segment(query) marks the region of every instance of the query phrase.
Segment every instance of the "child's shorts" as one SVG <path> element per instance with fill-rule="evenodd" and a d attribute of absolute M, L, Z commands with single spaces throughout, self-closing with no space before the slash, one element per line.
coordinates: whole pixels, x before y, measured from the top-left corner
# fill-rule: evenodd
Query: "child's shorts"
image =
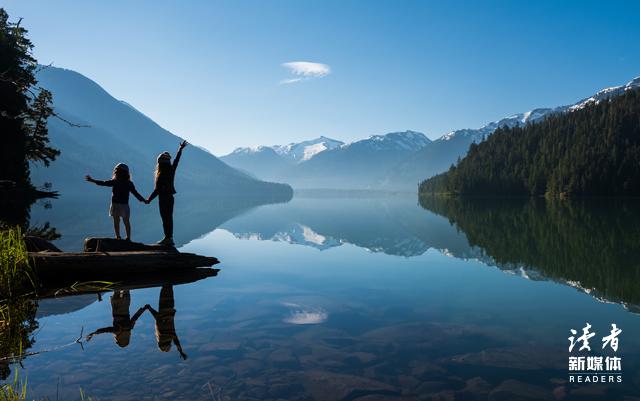
<path fill-rule="evenodd" d="M 109 213 L 109 215 L 114 217 L 129 218 L 130 214 L 130 208 L 128 204 L 115 203 L 111 203 Z"/>

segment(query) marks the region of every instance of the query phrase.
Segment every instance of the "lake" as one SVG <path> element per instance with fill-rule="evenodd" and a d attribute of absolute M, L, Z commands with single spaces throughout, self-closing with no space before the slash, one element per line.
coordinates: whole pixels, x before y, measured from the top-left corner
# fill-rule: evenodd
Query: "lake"
<path fill-rule="evenodd" d="M 10 369 L 28 377 L 28 385 L 37 397 L 77 399 L 80 389 L 97 400 L 398 400 L 631 399 L 624 396 L 637 396 L 640 383 L 640 210 L 637 201 L 548 202 L 542 200 L 468 201 L 435 198 L 418 200 L 415 194 L 315 192 L 297 193 L 290 202 L 264 205 L 248 200 L 213 200 L 177 196 L 176 240 L 180 250 L 219 257 L 219 275 L 188 284 L 42 300 L 38 303 L 35 341 L 28 351 L 49 351 L 30 356 Z M 107 216 L 108 198 L 62 198 L 33 206 L 31 224 L 50 222 L 63 236 L 56 243 L 64 250 L 80 250 L 82 237 L 111 235 L 111 222 Z M 571 356 L 621 357 L 621 383 L 570 383 L 569 360 Z M 133 240 L 156 241 L 162 236 L 156 206 L 132 205 Z M 590 351 L 569 350 L 571 328 L 580 336 L 587 322 L 591 325 Z M 126 333 L 112 333 L 113 318 L 127 320 L 148 304 Z M 622 330 L 617 351 L 602 347 L 602 337 L 609 335 L 613 324 Z M 76 338 L 96 332 L 89 340 L 77 345 Z"/>

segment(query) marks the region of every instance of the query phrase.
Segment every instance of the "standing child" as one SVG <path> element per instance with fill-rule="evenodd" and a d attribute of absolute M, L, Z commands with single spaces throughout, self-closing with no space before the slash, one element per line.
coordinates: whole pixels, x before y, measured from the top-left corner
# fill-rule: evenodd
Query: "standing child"
<path fill-rule="evenodd" d="M 137 192 L 133 183 L 130 179 L 129 169 L 126 164 L 118 163 L 114 169 L 112 179 L 104 181 L 94 179 L 88 175 L 84 178 L 89 182 L 95 183 L 100 186 L 105 186 L 112 187 L 112 195 L 109 215 L 113 217 L 114 227 L 116 238 L 121 240 L 119 222 L 122 217 L 125 226 L 126 234 L 126 241 L 131 239 L 130 215 L 129 200 L 130 191 L 140 202 L 147 203 L 145 199 Z"/>
<path fill-rule="evenodd" d="M 181 155 L 182 151 L 187 144 L 186 140 L 179 144 L 179 149 L 172 164 L 171 155 L 165 151 L 158 156 L 155 174 L 155 186 L 154 190 L 146 202 L 149 203 L 157 196 L 159 201 L 159 209 L 162 220 L 164 233 L 164 237 L 158 244 L 174 246 L 173 235 L 173 219 L 174 195 L 176 192 L 174 185 L 175 172 L 177 168 Z"/>

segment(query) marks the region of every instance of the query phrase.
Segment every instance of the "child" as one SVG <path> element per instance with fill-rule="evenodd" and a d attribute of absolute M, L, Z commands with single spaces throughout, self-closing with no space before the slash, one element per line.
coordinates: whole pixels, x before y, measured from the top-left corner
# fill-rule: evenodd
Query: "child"
<path fill-rule="evenodd" d="M 155 173 L 155 186 L 154 190 L 147 200 L 148 205 L 157 195 L 159 200 L 159 209 L 162 220 L 164 233 L 164 238 L 157 244 L 174 246 L 173 235 L 173 218 L 174 196 L 176 192 L 174 185 L 175 172 L 179 162 L 183 148 L 187 145 L 187 141 L 182 141 L 179 146 L 179 149 L 172 164 L 170 154 L 166 151 L 159 155 L 157 159 L 157 165 Z"/>
<path fill-rule="evenodd" d="M 88 175 L 84 178 L 89 182 L 95 183 L 100 186 L 107 186 L 112 187 L 112 195 L 109 215 L 113 217 L 114 227 L 116 238 L 121 240 L 119 222 L 122 217 L 125 226 L 126 234 L 126 240 L 130 242 L 131 236 L 131 230 L 129 218 L 130 216 L 130 209 L 128 203 L 130 191 L 140 202 L 147 203 L 145 199 L 137 192 L 133 183 L 130 179 L 129 169 L 127 165 L 119 162 L 114 169 L 112 179 L 107 181 L 97 180 Z"/>
<path fill-rule="evenodd" d="M 122 291 L 115 291 L 111 297 L 111 301 L 113 321 L 113 326 L 102 328 L 95 331 L 87 336 L 87 341 L 89 341 L 97 334 L 108 333 L 112 333 L 117 344 L 123 348 L 129 345 L 132 331 L 137 321 L 147 308 L 140 308 L 131 318 L 129 313 L 131 297 L 128 290 Z"/>

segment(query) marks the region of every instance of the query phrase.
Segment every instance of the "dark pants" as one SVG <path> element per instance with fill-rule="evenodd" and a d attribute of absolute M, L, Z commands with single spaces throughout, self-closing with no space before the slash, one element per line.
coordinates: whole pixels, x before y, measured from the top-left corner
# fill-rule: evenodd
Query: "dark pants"
<path fill-rule="evenodd" d="M 159 202 L 159 209 L 162 220 L 163 226 L 164 234 L 166 238 L 173 238 L 173 220 L 174 198 L 173 194 L 162 194 L 158 196 Z"/>

